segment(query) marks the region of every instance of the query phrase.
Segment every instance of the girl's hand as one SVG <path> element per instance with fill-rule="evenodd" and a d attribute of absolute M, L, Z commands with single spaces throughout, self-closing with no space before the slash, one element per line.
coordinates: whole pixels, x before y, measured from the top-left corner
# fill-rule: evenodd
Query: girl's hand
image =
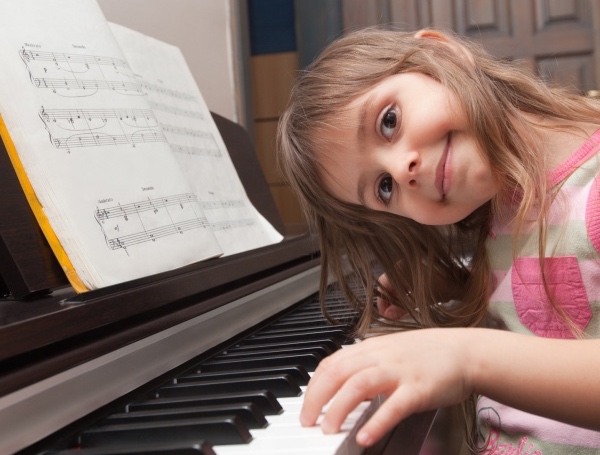
<path fill-rule="evenodd" d="M 406 313 L 398 307 L 393 305 L 389 302 L 379 293 L 376 299 L 376 306 L 378 311 L 381 316 L 387 319 L 392 320 L 398 320 L 402 318 Z M 385 288 L 386 292 L 394 295 L 395 291 L 392 289 L 386 274 L 381 274 L 378 279 L 378 287 Z"/>
<path fill-rule="evenodd" d="M 348 414 L 361 402 L 382 394 L 388 398 L 359 431 L 356 438 L 359 445 L 369 446 L 375 443 L 404 418 L 414 413 L 460 403 L 472 393 L 472 386 L 468 373 L 468 329 L 421 329 L 408 332 L 398 333 L 371 338 L 337 352 L 323 360 L 315 372 L 307 388 L 300 419 L 303 426 L 314 426 L 324 406 L 333 398 L 321 424 L 324 434 L 337 432 Z"/>

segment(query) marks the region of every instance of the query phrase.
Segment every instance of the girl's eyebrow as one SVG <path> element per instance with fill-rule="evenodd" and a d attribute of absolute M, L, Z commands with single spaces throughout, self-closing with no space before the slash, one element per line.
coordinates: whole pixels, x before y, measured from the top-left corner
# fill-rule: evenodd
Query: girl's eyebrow
<path fill-rule="evenodd" d="M 375 93 L 371 93 L 364 101 L 360 107 L 358 117 L 357 140 L 359 152 L 363 151 L 366 145 L 367 132 L 369 116 L 374 108 L 376 97 Z M 357 197 L 362 206 L 366 206 L 365 190 L 367 182 L 367 177 L 364 172 L 360 174 L 357 184 Z"/>
<path fill-rule="evenodd" d="M 373 106 L 375 99 L 375 94 L 370 94 L 366 100 L 362 104 L 359 111 L 358 121 L 357 136 L 357 140 L 359 147 L 363 146 L 366 139 L 367 133 L 367 122 L 369 114 L 373 108 Z"/>
<path fill-rule="evenodd" d="M 357 196 L 359 201 L 361 205 L 366 207 L 365 188 L 366 188 L 367 178 L 365 174 L 361 173 L 358 180 L 357 185 Z"/>

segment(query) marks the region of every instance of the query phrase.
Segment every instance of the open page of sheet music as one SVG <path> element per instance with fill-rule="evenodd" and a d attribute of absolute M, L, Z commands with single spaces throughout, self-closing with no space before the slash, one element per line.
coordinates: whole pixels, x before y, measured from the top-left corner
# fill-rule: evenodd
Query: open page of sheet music
<path fill-rule="evenodd" d="M 176 47 L 116 24 L 109 24 L 154 112 L 164 134 L 201 205 L 208 220 L 225 254 L 232 254 L 280 241 L 282 237 L 251 204 L 241 183 L 221 137 L 180 50 Z"/>
<path fill-rule="evenodd" d="M 131 68 L 95 0 L 21 0 L 5 3 L 0 18 L 0 113 L 28 179 L 48 221 L 82 282 L 89 290 L 168 270 L 222 254 L 223 250 L 215 236 L 215 225 L 232 231 L 236 223 L 260 227 L 262 244 L 277 241 L 279 235 L 248 207 L 242 212 L 235 204 L 246 204 L 245 194 L 233 183 L 231 193 L 224 195 L 228 184 L 238 176 L 228 171 L 214 171 L 215 159 L 226 154 L 221 138 L 201 122 L 210 114 L 202 102 L 186 100 L 186 95 L 201 99 L 199 92 L 165 79 L 164 87 L 156 78 L 141 79 Z M 208 175 L 223 188 L 214 194 L 191 187 L 181 168 L 201 167 L 190 178 L 205 182 Z M 199 164 L 176 157 L 184 154 L 205 156 L 210 160 Z M 165 65 L 166 53 L 149 68 Z M 173 72 L 181 70 L 181 62 L 174 61 L 172 52 L 169 64 L 179 65 Z M 144 73 L 149 67 L 139 66 Z"/>

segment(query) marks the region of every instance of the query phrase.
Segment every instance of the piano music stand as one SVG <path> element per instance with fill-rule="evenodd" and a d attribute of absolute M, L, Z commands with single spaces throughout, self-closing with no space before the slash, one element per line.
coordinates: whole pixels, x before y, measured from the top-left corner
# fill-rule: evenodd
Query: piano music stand
<path fill-rule="evenodd" d="M 26 199 L 4 145 L 0 140 L 0 232 L 0 296 L 9 293 L 16 299 L 32 297 L 50 292 L 52 289 L 68 285 L 68 281 L 38 225 Z M 214 113 L 213 117 L 223 138 L 240 179 L 251 201 L 258 211 L 280 232 L 284 232 L 284 227 L 265 180 L 255 177 L 263 174 L 257 158 L 249 159 L 248 153 L 254 153 L 254 149 L 246 132 L 242 127 Z"/>
<path fill-rule="evenodd" d="M 263 176 L 263 172 L 248 134 L 241 126 L 230 121 L 214 113 L 211 113 L 220 132 L 241 181 L 251 202 L 254 206 L 272 225 L 279 233 L 284 234 L 285 228 L 275 204 L 269 188 Z M 247 154 L 253 154 L 254 156 L 248 158 Z"/>
<path fill-rule="evenodd" d="M 47 293 L 58 287 L 68 285 L 68 281 L 45 238 L 39 226 L 27 201 L 3 142 L 0 143 L 0 275 L 8 291 L 16 298 L 25 298 Z"/>

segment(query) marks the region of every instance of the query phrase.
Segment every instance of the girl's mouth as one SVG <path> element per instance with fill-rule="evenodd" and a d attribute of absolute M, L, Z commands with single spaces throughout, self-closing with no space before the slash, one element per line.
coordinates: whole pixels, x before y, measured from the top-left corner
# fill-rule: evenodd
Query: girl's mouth
<path fill-rule="evenodd" d="M 452 133 L 449 133 L 446 145 L 440 160 L 437 166 L 436 171 L 435 185 L 440 195 L 442 201 L 445 200 L 448 189 L 449 180 L 447 170 L 447 164 L 449 152 Z"/>

